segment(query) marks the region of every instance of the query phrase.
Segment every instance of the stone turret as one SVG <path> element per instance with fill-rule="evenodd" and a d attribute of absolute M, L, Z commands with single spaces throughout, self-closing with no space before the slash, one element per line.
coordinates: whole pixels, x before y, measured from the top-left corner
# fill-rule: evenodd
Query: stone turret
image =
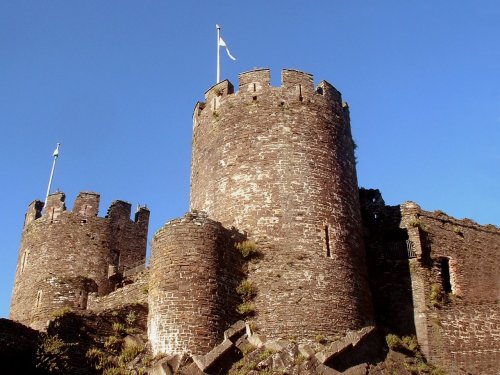
<path fill-rule="evenodd" d="M 77 197 L 72 211 L 66 210 L 64 193 L 58 192 L 49 196 L 44 211 L 42 202 L 36 201 L 29 205 L 22 236 L 10 313 L 10 318 L 37 329 L 43 330 L 54 312 L 64 307 L 75 309 L 85 309 L 89 292 L 95 292 L 99 295 L 104 295 L 115 289 L 116 278 L 112 278 L 116 273 L 135 266 L 140 262 L 145 263 L 149 212 L 146 208 L 139 208 L 134 222 L 130 220 L 130 204 L 122 201 L 113 202 L 106 218 L 98 217 L 100 195 L 92 192 L 82 192 Z"/>

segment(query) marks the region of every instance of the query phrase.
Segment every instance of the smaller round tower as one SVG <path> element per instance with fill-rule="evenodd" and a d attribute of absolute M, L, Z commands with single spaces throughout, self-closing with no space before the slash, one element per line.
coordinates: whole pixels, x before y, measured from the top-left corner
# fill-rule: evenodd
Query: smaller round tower
<path fill-rule="evenodd" d="M 145 208 L 139 208 L 135 216 L 135 221 L 130 220 L 131 204 L 121 201 L 116 201 L 112 203 L 105 218 L 97 216 L 99 207 L 100 195 L 92 192 L 82 192 L 77 197 L 72 211 L 66 210 L 64 193 L 60 192 L 48 196 L 46 208 L 40 200 L 31 203 L 26 214 L 19 255 L 9 317 L 35 329 L 43 330 L 55 311 L 68 307 L 72 309 L 86 309 L 88 293 L 97 292 L 99 296 L 107 294 L 115 289 L 116 274 L 124 270 L 145 262 L 149 211 Z"/>
<path fill-rule="evenodd" d="M 240 257 L 232 245 L 236 239 L 235 234 L 224 229 L 221 224 L 207 218 L 205 214 L 197 212 L 190 212 L 183 217 L 167 223 L 153 236 L 150 265 L 150 275 L 148 299 L 149 308 L 148 323 L 148 334 L 154 355 L 160 353 L 179 354 L 185 353 L 194 354 L 205 354 L 221 341 L 224 330 L 237 319 L 235 308 L 238 300 L 235 291 L 240 278 Z"/>

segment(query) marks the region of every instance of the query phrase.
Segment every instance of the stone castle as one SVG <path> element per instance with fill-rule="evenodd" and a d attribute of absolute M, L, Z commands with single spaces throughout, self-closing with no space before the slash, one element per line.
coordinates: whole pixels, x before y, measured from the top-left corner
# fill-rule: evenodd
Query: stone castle
<path fill-rule="evenodd" d="M 105 217 L 98 217 L 99 194 L 88 192 L 79 193 L 70 212 L 66 210 L 64 193 L 50 194 L 46 207 L 38 200 L 29 205 L 22 237 L 9 318 L 43 331 L 55 310 L 64 309 L 102 311 L 130 301 L 148 304 L 148 337 L 153 353 L 205 355 L 227 339 L 227 328 L 244 317 L 249 335 L 253 330 L 266 339 L 291 338 L 305 344 L 321 338 L 332 342 L 355 332 L 367 332 L 376 327 L 400 335 L 416 335 L 424 356 L 453 373 L 497 374 L 500 361 L 499 266 L 500 229 L 492 225 L 482 226 L 467 219 L 458 221 L 442 212 L 427 212 L 411 201 L 398 206 L 386 206 L 379 191 L 358 188 L 348 106 L 334 87 L 323 80 L 315 88 L 312 75 L 294 70 L 283 70 L 281 87 L 271 87 L 268 69 L 260 69 L 240 74 L 238 92 L 227 79 L 213 86 L 205 94 L 205 102 L 196 103 L 193 116 L 193 142 L 191 172 L 190 210 L 184 217 L 167 222 L 153 237 L 150 264 L 145 267 L 149 210 L 140 206 L 132 222 L 130 204 L 115 200 Z M 245 246 L 252 251 L 247 259 L 239 252 Z"/>

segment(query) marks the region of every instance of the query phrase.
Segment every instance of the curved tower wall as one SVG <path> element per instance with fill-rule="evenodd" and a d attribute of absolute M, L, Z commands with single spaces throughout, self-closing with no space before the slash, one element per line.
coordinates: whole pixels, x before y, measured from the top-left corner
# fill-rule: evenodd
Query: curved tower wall
<path fill-rule="evenodd" d="M 315 90 L 312 75 L 294 70 L 283 70 L 281 87 L 270 87 L 269 70 L 263 69 L 241 74 L 239 78 L 239 91 L 235 93 L 230 82 L 224 81 L 211 88 L 205 95 L 206 103 L 198 103 L 193 114 L 193 140 L 190 207 L 194 210 L 203 210 L 227 227 L 235 226 L 257 242 L 264 257 L 250 268 L 250 276 L 260 291 L 255 299 L 259 328 L 269 336 L 276 337 L 303 333 L 306 340 L 319 335 L 336 335 L 362 327 L 373 318 L 361 232 L 361 223 L 353 141 L 351 135 L 348 108 L 335 88 L 323 80 Z"/>
<path fill-rule="evenodd" d="M 26 215 L 22 237 L 10 311 L 10 319 L 16 320 L 37 329 L 44 329 L 47 322 L 55 311 L 65 307 L 85 310 L 88 293 L 93 292 L 104 295 L 115 289 L 115 281 L 108 276 L 114 275 L 116 270 L 130 268 L 134 266 L 131 262 L 141 259 L 145 263 L 149 210 L 142 208 L 137 212 L 135 222 L 130 221 L 130 204 L 122 201 L 113 201 L 106 218 L 97 217 L 100 197 L 97 193 L 85 192 L 79 194 L 75 201 L 73 211 L 66 211 L 64 193 L 56 193 L 49 196 L 46 206 L 42 214 L 43 203 L 36 201 L 31 204 Z"/>
<path fill-rule="evenodd" d="M 149 307 L 148 322 L 148 337 L 155 355 L 159 353 L 180 354 L 184 353 L 205 354 L 221 341 L 224 329 L 236 319 L 235 310 L 237 299 L 235 292 L 238 281 L 239 258 L 232 245 L 234 240 L 229 232 L 224 229 L 221 224 L 209 219 L 203 213 L 191 212 L 183 217 L 169 222 L 155 234 L 152 243 L 148 300 Z"/>

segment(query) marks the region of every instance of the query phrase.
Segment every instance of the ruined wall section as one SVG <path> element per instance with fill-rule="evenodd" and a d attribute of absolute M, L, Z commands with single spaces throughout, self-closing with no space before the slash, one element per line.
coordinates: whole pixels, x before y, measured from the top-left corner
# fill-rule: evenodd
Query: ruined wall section
<path fill-rule="evenodd" d="M 142 238 L 147 235 L 147 224 L 140 223 L 136 226 L 130 220 L 130 210 L 127 218 L 120 215 L 108 218 L 97 217 L 100 196 L 96 193 L 86 192 L 80 193 L 76 199 L 72 213 L 66 210 L 64 193 L 59 192 L 49 196 L 45 210 L 41 212 L 42 203 L 36 201 L 31 204 L 27 212 L 20 249 L 9 318 L 38 329 L 44 329 L 53 312 L 65 307 L 85 310 L 89 293 L 96 292 L 102 296 L 115 289 L 116 280 L 109 278 L 110 269 L 119 268 L 120 254 L 135 251 L 140 252 L 136 256 L 145 260 L 146 244 Z M 115 229 L 118 223 L 129 220 L 129 224 L 123 226 L 123 230 L 119 234 Z M 117 242 L 116 238 L 124 234 L 130 242 Z"/>
<path fill-rule="evenodd" d="M 438 364 L 452 374 L 468 373 L 496 374 L 500 355 L 500 316 L 498 312 L 500 247 L 500 230 L 492 225 L 482 226 L 468 219 L 458 220 L 440 211 L 426 212 L 413 202 L 407 202 L 399 206 L 385 206 L 379 191 L 361 189 L 360 193 L 371 279 L 378 323 L 401 335 L 416 334 L 423 352 L 430 360 Z M 403 244 L 405 238 L 412 243 L 411 251 Z M 400 241 L 399 246 L 395 246 L 397 237 Z M 406 259 L 402 256 L 406 252 Z"/>
<path fill-rule="evenodd" d="M 492 225 L 482 226 L 468 219 L 457 220 L 439 211 L 431 212 L 420 210 L 410 224 L 418 227 L 424 240 L 423 269 L 425 273 L 426 301 L 428 308 L 428 324 L 429 356 L 433 361 L 451 369 L 450 373 L 458 373 L 463 369 L 471 373 L 496 374 L 500 360 L 500 311 L 499 307 L 500 285 L 500 229 Z"/>
<path fill-rule="evenodd" d="M 101 312 L 107 310 L 115 310 L 127 305 L 136 304 L 147 305 L 148 296 L 149 270 L 145 270 L 131 277 L 131 283 L 127 284 L 104 296 L 98 296 L 93 293 L 89 295 L 88 300 L 87 309 L 96 312 Z"/>
<path fill-rule="evenodd" d="M 223 331 L 237 319 L 236 308 L 238 301 L 236 288 L 241 277 L 240 270 L 241 263 L 232 243 L 237 239 L 219 223 L 209 219 L 203 213 L 191 212 L 183 217 L 169 222 L 154 235 L 150 265 L 148 335 L 154 355 L 160 353 L 179 354 L 183 353 L 204 354 L 222 341 Z"/>
<path fill-rule="evenodd" d="M 206 211 L 210 217 L 229 227 L 233 226 L 248 233 L 249 238 L 256 241 L 263 255 L 248 277 L 261 289 L 255 300 L 259 325 L 264 333 L 272 337 L 286 336 L 302 331 L 304 340 L 313 339 L 318 335 L 343 335 L 347 330 L 359 329 L 372 320 L 372 314 L 362 237 L 354 153 L 347 106 L 336 89 L 324 81 L 314 88 L 312 75 L 294 70 L 283 70 L 281 87 L 270 87 L 269 70 L 263 69 L 240 74 L 239 92 L 234 93 L 230 82 L 224 81 L 211 88 L 205 95 L 206 103 L 198 103 L 193 114 L 193 143 L 190 209 Z"/>

